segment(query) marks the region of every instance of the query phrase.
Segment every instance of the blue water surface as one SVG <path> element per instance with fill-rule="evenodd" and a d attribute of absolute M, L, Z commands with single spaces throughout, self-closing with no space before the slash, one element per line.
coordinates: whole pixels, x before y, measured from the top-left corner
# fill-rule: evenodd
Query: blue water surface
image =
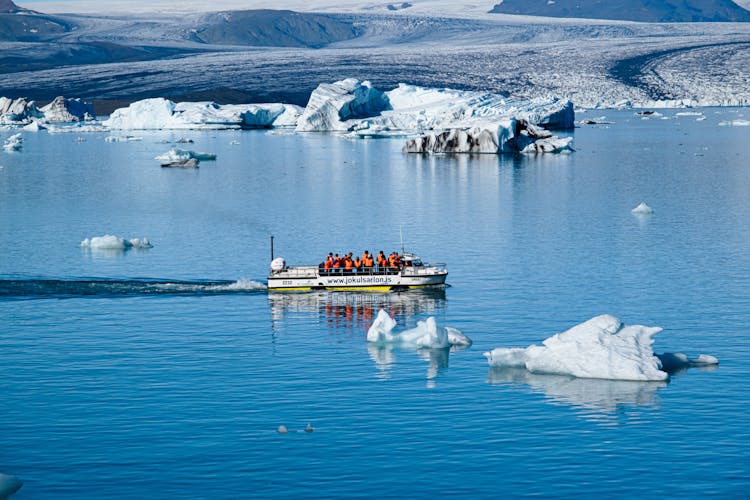
<path fill-rule="evenodd" d="M 750 128 L 718 125 L 750 113 L 747 109 L 705 109 L 702 118 L 670 111 L 645 117 L 626 111 L 600 111 L 611 124 L 576 128 L 573 154 L 536 156 L 415 156 L 401 153 L 402 140 L 353 140 L 326 134 L 289 134 L 276 131 L 144 132 L 140 142 L 105 142 L 106 134 L 23 133 L 23 151 L 0 155 L 0 473 L 17 475 L 25 484 L 13 498 L 395 498 L 540 496 L 551 497 L 745 497 L 750 486 L 750 341 Z M 664 327 L 655 338 L 654 351 L 714 354 L 721 362 L 717 368 L 679 372 L 666 384 L 575 379 L 490 369 L 482 353 L 497 347 L 524 347 L 604 312 L 630 323 Z M 276 253 L 291 263 L 318 263 L 328 252 L 398 250 L 402 231 L 406 249 L 448 265 L 450 288 L 428 292 L 277 294 L 263 290 L 273 233 Z M 382 306 L 407 328 L 430 316 L 472 337 L 474 345 L 466 350 L 398 350 L 367 346 L 366 329 Z M 218 154 L 195 170 L 164 169 L 154 158 L 182 136 L 196 141 L 179 147 Z M 119 251 L 86 250 L 78 245 L 84 238 L 107 235 L 149 238 L 154 248 Z M 644 200 L 655 209 L 651 216 L 635 216 L 630 210 Z M 280 424 L 293 432 L 278 435 Z"/>

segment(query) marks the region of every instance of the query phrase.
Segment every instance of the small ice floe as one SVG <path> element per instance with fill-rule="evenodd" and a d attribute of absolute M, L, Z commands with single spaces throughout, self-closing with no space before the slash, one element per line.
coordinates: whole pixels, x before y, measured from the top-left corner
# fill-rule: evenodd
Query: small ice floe
<path fill-rule="evenodd" d="M 164 162 L 176 162 L 194 159 L 200 161 L 211 161 L 216 160 L 216 156 L 217 155 L 203 152 L 196 152 L 188 150 L 184 150 L 176 148 L 172 148 L 167 152 L 155 157 L 155 159 Z"/>
<path fill-rule="evenodd" d="M 7 138 L 3 146 L 3 149 L 8 152 L 16 152 L 21 150 L 23 146 L 23 140 L 21 134 L 17 133 Z"/>
<path fill-rule="evenodd" d="M 161 167 L 166 168 L 199 168 L 199 160 L 195 158 L 188 159 L 173 161 L 169 161 L 161 164 Z"/>
<path fill-rule="evenodd" d="M 308 423 L 304 430 L 306 432 L 310 433 L 314 431 L 314 429 L 310 422 Z"/>
<path fill-rule="evenodd" d="M 102 236 L 87 238 L 81 241 L 80 246 L 82 248 L 96 250 L 127 250 L 132 248 L 141 249 L 145 249 L 152 248 L 153 245 L 145 238 L 137 238 L 127 239 L 112 235 L 106 235 Z"/>
<path fill-rule="evenodd" d="M 638 206 L 631 210 L 631 213 L 638 215 L 646 215 L 654 213 L 653 212 L 653 208 L 648 205 L 644 202 L 641 202 Z"/>
<path fill-rule="evenodd" d="M 22 127 L 22 130 L 32 132 L 37 132 L 41 130 L 45 130 L 47 128 L 37 120 L 32 120 L 30 123 Z"/>
<path fill-rule="evenodd" d="M 679 112 L 675 113 L 675 116 L 703 116 L 703 112 L 693 111 L 681 111 L 683 112 Z"/>
<path fill-rule="evenodd" d="M 74 143 L 75 142 L 79 143 L 86 142 L 86 138 L 84 137 L 79 136 L 74 139 Z"/>
<path fill-rule="evenodd" d="M 109 136 L 105 138 L 105 142 L 133 142 L 142 141 L 142 137 L 126 135 L 124 136 Z"/>
<path fill-rule="evenodd" d="M 236 140 L 234 140 L 230 142 L 230 145 L 240 145 L 240 142 Z"/>
<path fill-rule="evenodd" d="M 5 499 L 9 497 L 19 490 L 22 486 L 23 482 L 19 480 L 16 476 L 0 473 L 0 499 Z"/>
<path fill-rule="evenodd" d="M 191 139 L 185 138 L 181 138 L 176 141 L 174 141 L 178 144 L 191 144 L 195 142 Z"/>
<path fill-rule="evenodd" d="M 444 348 L 454 346 L 470 346 L 473 342 L 458 330 L 451 327 L 438 327 L 433 316 L 424 321 L 419 321 L 416 328 L 397 332 L 393 331 L 397 323 L 385 310 L 381 309 L 367 334 L 367 341 L 372 343 L 385 344 L 395 344 L 418 348 Z"/>
<path fill-rule="evenodd" d="M 285 425 L 279 425 L 277 429 L 277 432 L 280 434 L 287 434 L 289 431 Z"/>
<path fill-rule="evenodd" d="M 719 126 L 732 126 L 736 127 L 741 126 L 750 126 L 750 120 L 738 119 L 734 120 L 726 121 L 719 122 Z"/>
<path fill-rule="evenodd" d="M 719 360 L 713 356 L 705 354 L 700 354 L 698 357 L 691 359 L 683 353 L 665 353 L 656 355 L 660 360 L 663 370 L 669 373 L 675 373 L 693 367 L 714 367 L 719 364 Z"/>

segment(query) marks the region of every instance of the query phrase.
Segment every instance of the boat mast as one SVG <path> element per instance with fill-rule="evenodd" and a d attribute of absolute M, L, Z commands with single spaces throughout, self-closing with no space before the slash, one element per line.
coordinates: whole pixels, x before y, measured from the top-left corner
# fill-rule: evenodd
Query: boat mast
<path fill-rule="evenodd" d="M 275 260 L 274 259 L 274 237 L 272 234 L 270 237 L 270 247 L 271 261 Z"/>
<path fill-rule="evenodd" d="M 402 226 L 401 225 L 399 229 L 400 231 L 400 238 L 401 250 L 401 254 L 402 256 L 405 252 L 404 249 L 403 234 L 402 230 Z"/>

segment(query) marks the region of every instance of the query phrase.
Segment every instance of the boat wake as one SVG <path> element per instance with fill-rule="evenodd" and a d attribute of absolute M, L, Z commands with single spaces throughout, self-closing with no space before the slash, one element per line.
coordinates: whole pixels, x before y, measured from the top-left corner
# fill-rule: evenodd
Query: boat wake
<path fill-rule="evenodd" d="M 226 280 L 193 280 L 135 279 L 111 279 L 96 278 L 92 279 L 22 279 L 0 280 L 0 300 L 20 300 L 46 298 L 93 297 L 91 298 L 134 296 L 165 295 L 183 295 L 187 296 L 261 293 L 267 290 L 266 285 L 257 281 L 242 279 L 236 281 Z"/>

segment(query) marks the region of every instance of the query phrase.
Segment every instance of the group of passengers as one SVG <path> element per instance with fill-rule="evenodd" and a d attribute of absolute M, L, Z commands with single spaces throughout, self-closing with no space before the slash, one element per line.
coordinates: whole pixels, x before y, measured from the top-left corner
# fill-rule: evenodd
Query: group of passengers
<path fill-rule="evenodd" d="M 354 256 L 352 251 L 340 257 L 339 254 L 330 252 L 324 261 L 319 266 L 320 270 L 327 274 L 336 273 L 341 273 L 352 274 L 362 272 L 368 273 L 398 272 L 402 266 L 402 257 L 396 252 L 392 252 L 387 258 L 382 250 L 379 253 L 376 258 L 367 250 L 359 257 Z"/>

